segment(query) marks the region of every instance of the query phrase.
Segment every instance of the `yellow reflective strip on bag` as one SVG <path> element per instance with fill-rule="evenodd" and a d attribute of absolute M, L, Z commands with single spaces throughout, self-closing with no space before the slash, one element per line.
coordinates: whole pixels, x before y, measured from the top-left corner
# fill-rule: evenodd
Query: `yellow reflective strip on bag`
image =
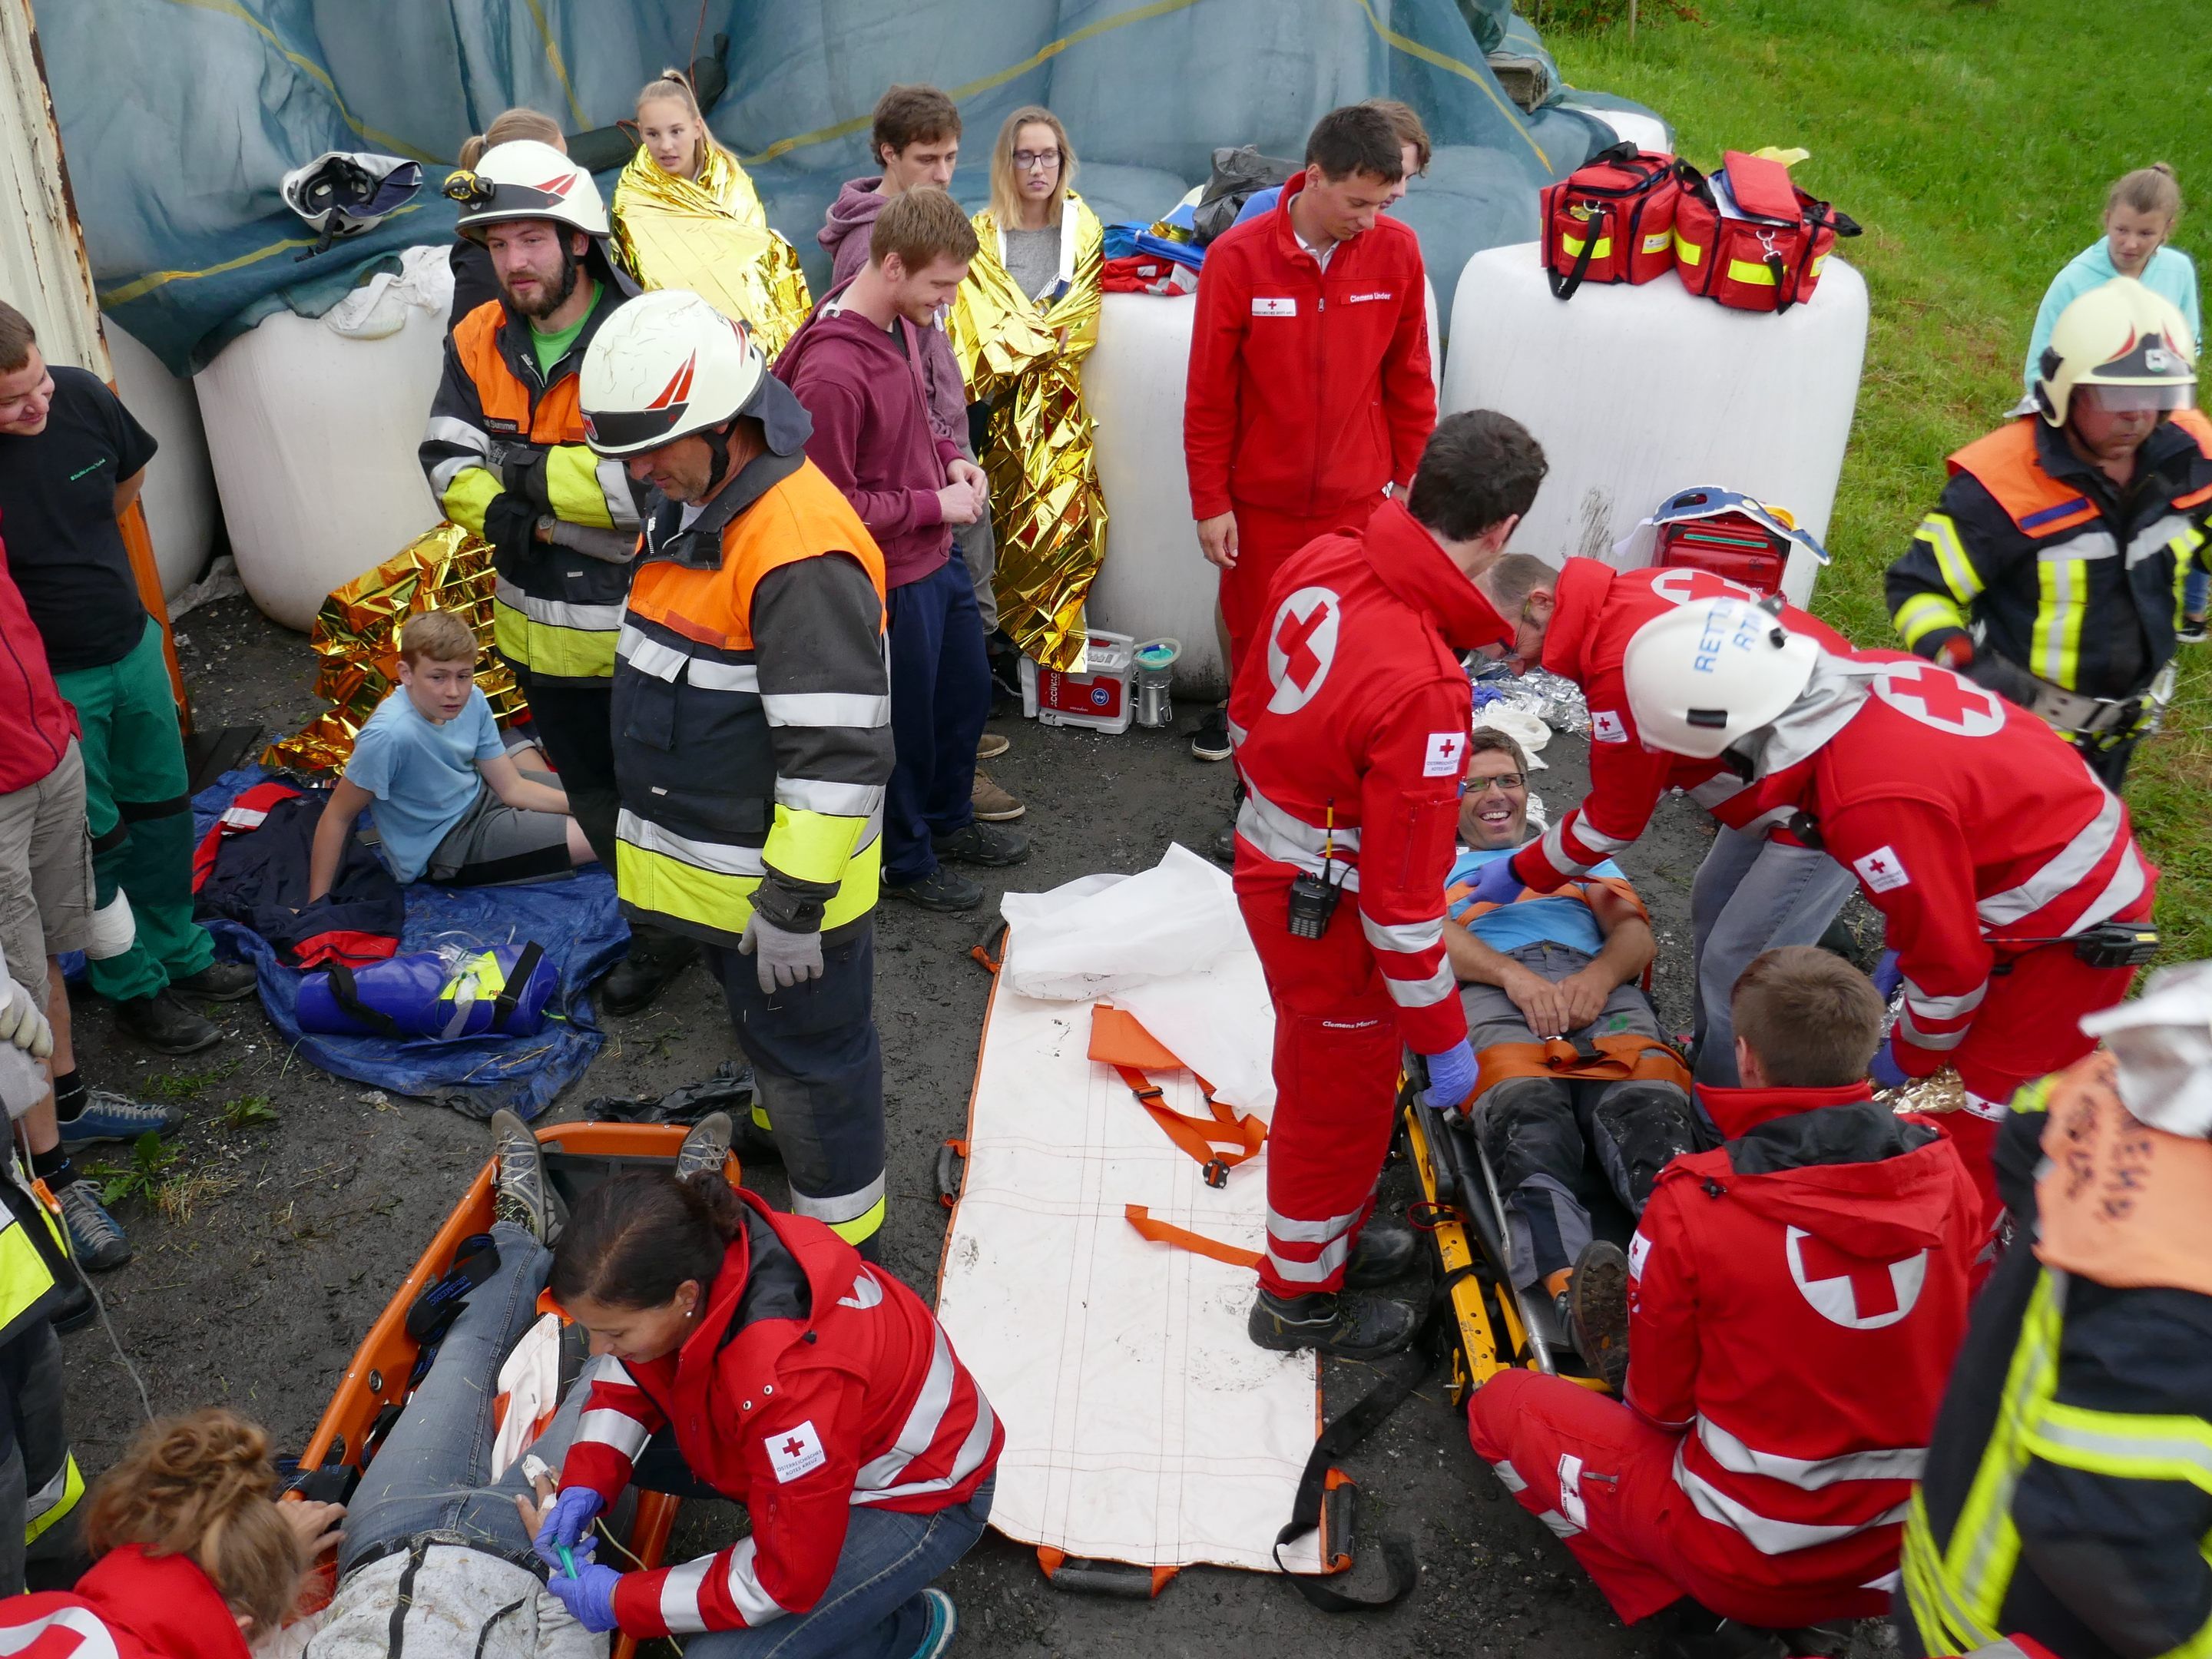
<path fill-rule="evenodd" d="M 1674 234 L 1670 229 L 1645 234 L 1642 240 L 1641 252 L 1649 254 L 1664 252 L 1674 239 Z"/>
<path fill-rule="evenodd" d="M 1730 258 L 1725 273 L 1729 279 L 1753 285 L 1775 286 L 1778 282 L 1774 270 L 1766 264 Z"/>
<path fill-rule="evenodd" d="M 458 973 L 449 979 L 441 991 L 441 1000 L 449 1001 L 456 999 L 463 982 L 473 981 L 472 1000 L 486 1000 L 497 998 L 504 989 L 507 982 L 501 968 L 494 951 L 487 951 L 466 961 Z"/>
<path fill-rule="evenodd" d="M 607 505 L 605 487 L 599 474 L 599 457 L 585 445 L 562 445 L 551 449 L 547 459 L 546 481 L 551 514 L 564 522 L 599 529 L 612 529 L 615 522 Z"/>
<path fill-rule="evenodd" d="M 1680 264 L 1694 267 L 1701 264 L 1705 250 L 1698 245 L 1686 238 L 1678 230 L 1674 234 L 1674 248 L 1677 259 Z"/>
<path fill-rule="evenodd" d="M 483 532 L 485 514 L 491 501 L 503 491 L 499 479 L 484 467 L 470 465 L 455 475 L 440 499 L 446 518 L 478 536 Z"/>
<path fill-rule="evenodd" d="M 1586 243 L 1563 234 L 1561 237 L 1561 246 L 1565 253 L 1571 257 L 1580 258 Z M 1592 259 L 1602 259 L 1609 257 L 1612 251 L 1612 240 L 1609 235 L 1598 237 L 1591 254 Z"/>
<path fill-rule="evenodd" d="M 1931 633 L 1944 629 L 1965 629 L 1967 625 L 1966 618 L 1954 602 L 1943 595 L 1924 592 L 1911 597 L 1900 605 L 1892 621 L 1905 645 L 1910 649 Z"/>

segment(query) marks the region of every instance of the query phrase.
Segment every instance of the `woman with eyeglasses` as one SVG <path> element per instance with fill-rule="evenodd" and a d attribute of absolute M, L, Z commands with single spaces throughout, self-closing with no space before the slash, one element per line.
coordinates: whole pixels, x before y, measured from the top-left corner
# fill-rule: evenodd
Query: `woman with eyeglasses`
<path fill-rule="evenodd" d="M 1024 653 L 1047 668 L 1077 667 L 1085 641 L 1081 607 L 1104 555 L 1106 514 L 1097 473 L 1092 421 L 1081 393 L 1080 364 L 1097 342 L 1103 231 L 1097 215 L 1071 191 L 1078 162 L 1063 125 L 1049 110 L 1032 105 L 1015 111 L 1002 125 L 992 152 L 992 204 L 973 216 L 980 246 L 948 325 L 972 402 L 989 410 L 979 456 L 990 480 L 998 550 L 995 583 L 1000 626 Z"/>

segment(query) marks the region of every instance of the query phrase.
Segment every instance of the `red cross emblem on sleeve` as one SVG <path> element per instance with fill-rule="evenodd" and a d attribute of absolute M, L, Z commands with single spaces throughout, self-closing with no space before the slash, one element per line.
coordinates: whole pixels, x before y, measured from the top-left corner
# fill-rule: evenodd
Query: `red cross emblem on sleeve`
<path fill-rule="evenodd" d="M 1726 598 L 1756 603 L 1760 596 L 1753 591 L 1708 570 L 1677 566 L 1660 570 L 1650 581 L 1652 592 L 1677 605 Z"/>
<path fill-rule="evenodd" d="M 1885 670 L 1873 679 L 1872 690 L 1885 703 L 1921 723 L 1955 735 L 1975 737 L 1991 735 L 2002 728 L 2005 717 L 1999 697 L 1947 670 L 1930 665 L 1914 665 Z"/>

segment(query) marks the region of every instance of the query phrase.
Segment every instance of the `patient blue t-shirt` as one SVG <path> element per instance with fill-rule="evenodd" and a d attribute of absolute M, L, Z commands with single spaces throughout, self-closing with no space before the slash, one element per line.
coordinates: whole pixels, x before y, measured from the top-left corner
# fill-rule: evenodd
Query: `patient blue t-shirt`
<path fill-rule="evenodd" d="M 1579 899 L 1549 895 L 1500 906 L 1467 922 L 1470 931 L 1484 944 L 1503 953 L 1538 942 L 1558 943 L 1594 957 L 1603 948 L 1603 935 L 1593 910 Z M 1462 850 L 1448 876 L 1448 888 L 1472 882 L 1477 872 L 1495 860 L 1511 857 L 1517 848 L 1489 851 Z M 1596 866 L 1591 874 L 1625 880 L 1625 872 L 1609 859 Z M 1461 921 L 1472 901 L 1462 897 L 1449 906 L 1453 918 Z"/>
<path fill-rule="evenodd" d="M 471 807 L 483 785 L 477 763 L 503 753 L 503 744 L 483 692 L 477 687 L 461 713 L 441 725 L 423 717 L 403 687 L 390 693 L 362 728 L 344 777 L 375 798 L 372 810 L 386 863 L 402 884 L 419 879 L 437 845 Z"/>

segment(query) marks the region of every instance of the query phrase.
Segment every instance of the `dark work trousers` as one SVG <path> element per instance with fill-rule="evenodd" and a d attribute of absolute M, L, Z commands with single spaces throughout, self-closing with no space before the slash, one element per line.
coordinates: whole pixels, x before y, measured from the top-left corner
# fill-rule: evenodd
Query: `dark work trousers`
<path fill-rule="evenodd" d="M 824 949 L 823 975 L 787 989 L 760 990 L 756 958 L 725 946 L 705 945 L 705 957 L 721 983 L 740 1047 L 755 1070 L 757 1090 L 789 1179 L 791 1211 L 821 1220 L 873 1261 L 885 1210 L 882 1056 L 872 1015 L 872 919 Z"/>
<path fill-rule="evenodd" d="M 56 1559 L 76 1544 L 75 1525 L 64 1523 L 83 1490 L 73 1462 L 64 1411 L 64 1381 L 61 1344 L 46 1317 L 37 1316 L 0 1351 L 0 1595 L 23 1592 L 27 1559 Z"/>
<path fill-rule="evenodd" d="M 896 885 L 921 881 L 934 872 L 938 861 L 931 840 L 954 833 L 973 822 L 972 795 L 977 746 L 991 708 L 990 678 L 982 628 L 968 567 L 956 557 L 927 576 L 889 590 L 887 599 L 891 718 L 896 757 L 884 807 L 883 878 Z"/>

